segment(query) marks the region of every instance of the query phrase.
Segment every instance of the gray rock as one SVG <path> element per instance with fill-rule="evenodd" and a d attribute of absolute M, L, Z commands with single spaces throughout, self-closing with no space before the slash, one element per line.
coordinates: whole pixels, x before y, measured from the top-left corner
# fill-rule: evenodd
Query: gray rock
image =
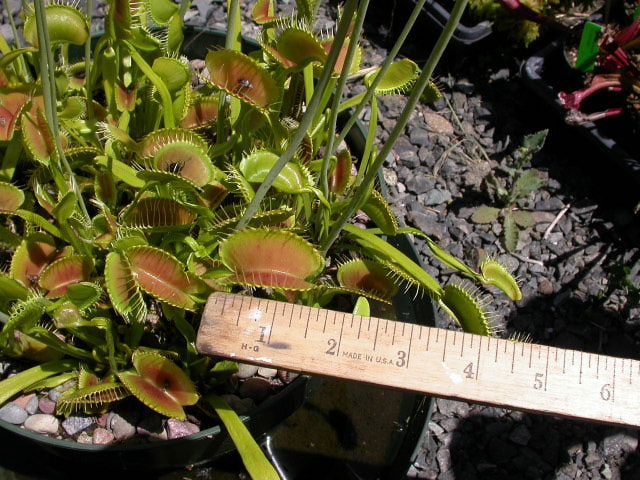
<path fill-rule="evenodd" d="M 432 189 L 425 194 L 424 201 L 425 206 L 431 206 L 438 205 L 449 202 L 452 198 L 451 194 L 448 190 L 440 189 Z"/>
<path fill-rule="evenodd" d="M 116 440 L 115 435 L 110 431 L 101 427 L 99 427 L 94 430 L 92 437 L 92 443 L 96 445 L 108 445 L 113 444 Z"/>
<path fill-rule="evenodd" d="M 198 426 L 190 422 L 186 421 L 180 421 L 173 418 L 167 419 L 167 430 L 168 438 L 171 439 L 181 438 L 199 432 L 200 430 Z"/>
<path fill-rule="evenodd" d="M 638 444 L 638 433 L 634 430 L 624 430 L 606 436 L 602 442 L 603 449 L 605 456 L 614 456 L 626 453 L 631 453 L 637 450 Z"/>
<path fill-rule="evenodd" d="M 423 128 L 419 127 L 412 127 L 409 133 L 410 140 L 413 145 L 420 146 L 428 146 L 430 143 L 429 134 L 427 130 Z"/>
<path fill-rule="evenodd" d="M 271 392 L 271 383 L 266 379 L 258 377 L 252 377 L 243 382 L 238 389 L 238 392 L 241 397 L 248 397 L 257 402 L 264 400 Z"/>
<path fill-rule="evenodd" d="M 260 377 L 263 377 L 268 379 L 273 378 L 277 375 L 277 369 L 273 368 L 262 367 L 258 368 L 257 373 Z"/>
<path fill-rule="evenodd" d="M 0 408 L 0 419 L 8 423 L 16 425 L 22 425 L 29 416 L 28 412 L 24 408 L 20 407 L 12 402 L 6 404 Z"/>
<path fill-rule="evenodd" d="M 55 411 L 56 403 L 47 396 L 48 397 L 43 397 L 39 399 L 38 406 L 39 410 L 43 413 L 49 414 L 53 414 Z"/>
<path fill-rule="evenodd" d="M 254 376 L 257 372 L 258 371 L 258 367 L 254 365 L 251 365 L 243 363 L 239 363 L 238 366 L 238 371 L 236 375 L 240 378 L 244 379 L 247 378 Z"/>
<path fill-rule="evenodd" d="M 107 427 L 113 434 L 116 440 L 119 441 L 129 439 L 135 436 L 136 432 L 136 426 L 139 416 L 137 412 L 128 411 L 126 412 L 110 412 L 107 419 Z"/>
<path fill-rule="evenodd" d="M 433 189 L 435 184 L 435 180 L 425 175 L 413 175 L 404 182 L 406 186 L 408 191 L 418 195 L 429 192 Z"/>
<path fill-rule="evenodd" d="M 61 424 L 62 427 L 67 434 L 71 436 L 89 427 L 94 423 L 92 417 L 85 415 L 71 415 L 63 420 Z"/>
<path fill-rule="evenodd" d="M 34 395 L 29 398 L 29 399 L 25 407 L 26 412 L 31 415 L 37 413 L 39 408 L 39 401 L 38 396 Z M 46 413 L 48 412 L 44 412 L 42 413 Z"/>
<path fill-rule="evenodd" d="M 509 436 L 509 439 L 517 445 L 526 446 L 531 438 L 531 433 L 526 425 L 522 424 L 515 427 Z"/>

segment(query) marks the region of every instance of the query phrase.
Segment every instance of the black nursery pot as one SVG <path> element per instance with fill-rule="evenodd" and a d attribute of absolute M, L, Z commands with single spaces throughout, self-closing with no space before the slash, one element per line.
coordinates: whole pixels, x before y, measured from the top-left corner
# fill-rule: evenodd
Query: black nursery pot
<path fill-rule="evenodd" d="M 412 41 L 408 45 L 424 46 L 423 40 L 427 40 L 431 43 L 436 40 L 451 16 L 450 7 L 454 6 L 452 1 L 443 3 L 433 0 L 428 0 L 424 5 L 411 35 Z M 393 34 L 399 33 L 416 5 L 417 0 L 396 0 L 392 2 L 385 0 L 372 0 L 373 8 L 370 8 L 368 15 L 371 24 L 390 25 Z M 462 20 L 456 27 L 447 50 L 455 51 L 477 45 L 492 34 L 493 30 L 491 21 L 485 20 L 477 22 L 464 16 Z"/>
<path fill-rule="evenodd" d="M 387 404 L 392 396 L 381 389 L 364 412 L 369 420 L 359 433 L 373 437 L 379 433 L 381 424 L 402 425 L 394 428 L 388 438 L 376 439 L 377 447 L 372 457 L 372 449 L 367 447 L 367 455 L 359 455 L 357 449 L 339 444 L 319 457 L 291 453 L 297 445 L 309 442 L 314 433 L 314 425 L 305 426 L 302 434 L 273 430 L 307 402 L 316 406 L 325 404 L 333 413 L 345 399 L 333 395 L 331 384 L 316 377 L 300 376 L 290 384 L 242 418 L 254 437 L 267 440 L 265 449 L 283 478 L 300 469 L 315 468 L 313 478 L 336 478 L 331 472 L 360 472 L 362 478 L 396 478 L 403 476 L 418 453 L 421 439 L 431 415 L 432 401 L 430 397 L 403 392 L 393 392 L 395 404 L 393 410 Z M 109 446 L 80 444 L 33 433 L 0 420 L 0 444 L 3 450 L 0 460 L 0 478 L 4 478 L 5 472 L 13 472 L 35 478 L 60 479 L 76 478 L 79 474 L 93 478 L 111 478 L 121 472 L 128 472 L 137 476 L 142 474 L 156 476 L 163 472 L 191 470 L 195 467 L 223 460 L 236 449 L 226 430 L 217 426 L 183 438 L 149 443 L 125 443 Z M 434 305 L 428 298 L 416 299 L 400 294 L 395 301 L 392 312 L 397 320 L 433 326 L 436 319 Z M 191 58 L 203 58 L 211 47 L 224 44 L 225 32 L 192 27 L 185 27 L 185 54 Z M 362 125 L 358 124 L 352 130 L 347 140 L 356 156 L 363 152 L 365 135 Z M 420 264 L 418 252 L 405 235 L 388 239 L 391 243 Z M 259 47 L 252 40 L 243 40 L 245 49 L 249 51 Z M 327 477 L 317 477 L 317 471 L 327 472 Z M 392 414 L 380 416 L 380 411 L 391 410 Z"/>
<path fill-rule="evenodd" d="M 595 146 L 603 159 L 602 167 L 607 169 L 613 167 L 619 170 L 636 184 L 640 182 L 640 144 L 638 140 L 640 133 L 639 125 L 626 112 L 621 115 L 582 125 L 567 125 L 566 128 L 573 130 Z M 570 66 L 565 55 L 565 43 L 561 38 L 551 43 L 531 57 L 522 65 L 521 74 L 525 84 L 549 106 L 563 120 L 567 110 L 563 108 L 558 98 L 558 92 L 571 92 L 584 87 L 582 74 Z M 617 106 L 624 106 L 624 100 L 620 95 L 603 92 L 597 92 L 583 102 L 583 111 L 598 111 Z"/>

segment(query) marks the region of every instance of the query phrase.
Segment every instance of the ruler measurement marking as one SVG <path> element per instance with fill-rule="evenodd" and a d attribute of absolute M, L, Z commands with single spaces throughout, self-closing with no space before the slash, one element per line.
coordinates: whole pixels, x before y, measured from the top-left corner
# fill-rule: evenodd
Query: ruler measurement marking
<path fill-rule="evenodd" d="M 500 345 L 499 341 L 496 341 L 496 347 L 495 352 L 494 363 L 497 363 L 498 361 L 498 357 L 499 343 Z"/>
<path fill-rule="evenodd" d="M 564 350 L 563 353 L 563 362 L 562 373 L 565 374 L 566 372 L 566 350 Z"/>
<path fill-rule="evenodd" d="M 269 345 L 274 327 L 276 317 L 274 311 L 274 315 L 272 316 L 271 323 L 267 340 L 267 345 Z"/>
<path fill-rule="evenodd" d="M 307 338 L 308 331 L 309 325 L 311 318 L 311 309 L 309 309 L 308 312 L 307 320 L 305 328 L 304 338 Z M 291 323 L 290 322 L 289 327 L 291 327 Z"/>
<path fill-rule="evenodd" d="M 289 318 L 289 326 L 291 326 L 293 321 L 293 317 L 295 309 L 295 305 L 291 304 L 291 306 Z"/>
<path fill-rule="evenodd" d="M 411 356 L 411 351 L 413 336 L 414 325 L 412 323 L 411 327 L 409 341 L 407 352 L 406 359 L 405 369 L 409 370 L 409 364 Z M 404 335 L 404 325 L 403 327 L 403 337 Z"/>
<path fill-rule="evenodd" d="M 460 353 L 460 357 L 463 357 L 464 355 L 464 346 L 466 334 L 465 336 L 463 333 L 462 338 Z"/>
<path fill-rule="evenodd" d="M 397 323 L 394 322 L 393 326 L 393 330 L 392 337 L 391 345 L 395 345 L 395 341 L 396 331 Z M 386 333 L 386 330 L 385 331 Z"/>
<path fill-rule="evenodd" d="M 615 390 L 616 384 L 616 359 L 614 359 L 613 362 L 613 371 L 612 386 L 611 391 L 612 389 L 611 396 L 611 400 L 613 404 L 615 401 L 615 394 L 616 388 Z"/>
<path fill-rule="evenodd" d="M 342 317 L 342 323 L 341 325 L 339 337 L 337 345 L 336 354 L 336 358 L 340 357 L 339 356 L 340 351 L 343 332 L 345 321 L 345 315 L 343 312 Z M 334 318 L 334 325 L 335 323 L 335 316 Z"/>
<path fill-rule="evenodd" d="M 322 333 L 326 333 L 326 328 L 329 312 L 329 310 L 326 310 L 325 312 L 325 316 Z"/>
<path fill-rule="evenodd" d="M 449 330 L 445 330 L 445 335 L 443 351 L 442 360 L 443 363 L 446 363 L 446 359 L 445 361 L 446 356 L 447 344 L 447 339 Z"/>
<path fill-rule="evenodd" d="M 551 347 L 547 346 L 547 355 L 545 369 L 545 376 L 544 387 L 544 391 L 547 391 L 549 362 L 550 352 L 550 348 Z M 538 350 L 541 351 L 542 349 Z"/>
<path fill-rule="evenodd" d="M 583 364 L 583 359 L 584 355 L 582 353 L 580 356 L 580 360 L 579 379 L 579 384 L 582 384 Z"/>
<path fill-rule="evenodd" d="M 482 346 L 482 341 L 483 337 L 481 336 L 479 340 L 478 350 L 477 359 L 477 363 L 475 376 L 475 380 L 479 379 L 478 378 L 480 367 L 481 356 Z"/>
<path fill-rule="evenodd" d="M 428 328 L 427 332 L 428 332 L 426 348 L 424 349 L 427 351 L 429 351 L 429 345 L 431 333 L 431 328 Z M 640 366 L 639 368 L 639 373 L 640 371 Z"/>
<path fill-rule="evenodd" d="M 377 344 L 377 340 L 379 328 L 380 319 L 376 319 L 376 330 L 374 338 L 373 349 L 374 352 L 376 349 Z"/>
<path fill-rule="evenodd" d="M 225 310 L 228 297 L 224 296 L 226 297 L 222 297 L 222 304 L 220 312 L 220 316 L 224 316 L 224 312 Z M 218 303 L 216 298 L 216 300 L 216 306 Z"/>
<path fill-rule="evenodd" d="M 515 361 L 515 357 L 517 345 L 514 342 L 513 349 L 511 365 L 511 371 L 510 373 L 514 374 Z"/>
<path fill-rule="evenodd" d="M 359 328 L 358 329 L 357 339 L 361 339 L 360 338 L 362 328 L 362 324 L 363 318 L 364 317 L 360 316 Z"/>

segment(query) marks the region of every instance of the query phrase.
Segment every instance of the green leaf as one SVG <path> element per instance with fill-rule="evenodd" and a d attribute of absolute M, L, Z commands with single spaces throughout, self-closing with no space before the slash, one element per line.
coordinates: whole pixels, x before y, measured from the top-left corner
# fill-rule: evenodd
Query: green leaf
<path fill-rule="evenodd" d="M 169 359 L 158 353 L 140 350 L 136 350 L 133 355 L 133 364 L 136 371 L 119 372 L 118 377 L 137 399 L 153 410 L 163 415 L 181 420 L 185 419 L 186 415 L 182 407 L 195 404 L 199 398 L 195 386 L 187 374 Z"/>
<path fill-rule="evenodd" d="M 465 332 L 487 336 L 491 334 L 492 332 L 485 313 L 477 299 L 463 286 L 456 284 L 449 284 L 444 288 L 444 292 L 439 302 L 441 307 L 462 327 Z"/>
<path fill-rule="evenodd" d="M 28 289 L 15 279 L 10 277 L 4 273 L 0 273 L 0 297 L 4 300 L 12 301 L 15 300 L 26 300 L 29 293 Z"/>
<path fill-rule="evenodd" d="M 253 479 L 268 480 L 279 480 L 279 476 L 274 468 L 270 463 L 244 424 L 235 412 L 218 396 L 211 394 L 204 398 L 214 409 L 222 421 L 236 447 L 249 474 Z"/>
<path fill-rule="evenodd" d="M 270 151 L 257 151 L 243 158 L 239 165 L 239 169 L 248 182 L 255 183 L 262 183 L 279 159 L 278 155 Z M 300 193 L 309 190 L 310 185 L 308 174 L 303 170 L 301 166 L 293 162 L 289 162 L 283 168 L 273 183 L 274 188 L 285 193 Z"/>
<path fill-rule="evenodd" d="M 392 277 L 391 272 L 378 263 L 371 260 L 361 259 L 354 259 L 342 264 L 338 269 L 337 278 L 340 285 L 352 291 L 360 293 L 362 295 L 368 295 L 385 300 L 391 298 L 397 294 L 398 288 Z"/>
<path fill-rule="evenodd" d="M 15 375 L 0 382 L 0 405 L 2 405 L 14 396 L 18 394 L 32 385 L 42 380 L 58 373 L 74 369 L 78 367 L 78 363 L 76 360 L 64 359 L 44 363 L 23 371 Z"/>
<path fill-rule="evenodd" d="M 508 251 L 511 252 L 516 251 L 519 240 L 519 230 L 513 217 L 510 213 L 504 217 L 503 226 L 502 240 L 504 248 Z"/>
<path fill-rule="evenodd" d="M 371 220 L 385 235 L 394 236 L 398 234 L 398 224 L 396 218 L 389 205 L 380 193 L 376 190 L 372 190 L 370 195 L 362 206 L 361 209 Z"/>
<path fill-rule="evenodd" d="M 45 7 L 46 20 L 51 43 L 68 43 L 76 45 L 81 45 L 85 43 L 89 36 L 89 27 L 85 16 L 77 9 L 67 5 L 57 4 L 50 4 Z M 34 46 L 38 47 L 37 32 L 37 24 L 34 12 L 26 18 L 23 31 L 26 40 Z"/>
<path fill-rule="evenodd" d="M 66 298 L 74 304 L 77 308 L 81 310 L 93 305 L 99 300 L 103 293 L 102 288 L 97 284 L 89 282 L 79 282 L 81 283 L 72 284 L 67 286 Z"/>
<path fill-rule="evenodd" d="M 105 285 L 112 304 L 116 312 L 129 322 L 142 322 L 146 319 L 147 308 L 139 288 L 134 278 L 129 262 L 121 254 L 114 252 L 110 252 L 106 257 L 104 273 L 105 275 Z"/>
<path fill-rule="evenodd" d="M 471 217 L 471 221 L 478 224 L 489 224 L 495 221 L 498 217 L 501 211 L 499 208 L 492 207 L 486 206 L 482 206 L 474 211 Z"/>
<path fill-rule="evenodd" d="M 521 210 L 515 210 L 511 212 L 512 216 L 517 225 L 523 228 L 528 228 L 536 224 L 534 216 L 530 212 Z"/>
<path fill-rule="evenodd" d="M 355 315 L 359 315 L 365 317 L 371 316 L 371 311 L 369 302 L 366 297 L 359 296 L 354 306 L 352 313 Z"/>
<path fill-rule="evenodd" d="M 536 152 L 542 149 L 546 140 L 549 130 L 545 129 L 535 133 L 525 136 L 522 143 L 523 147 L 532 151 Z"/>
<path fill-rule="evenodd" d="M 93 262 L 90 257 L 82 255 L 71 255 L 60 258 L 49 265 L 42 271 L 38 284 L 42 288 L 48 292 L 47 297 L 53 298 L 61 296 L 65 294 L 69 285 L 87 281 L 93 268 Z"/>
<path fill-rule="evenodd" d="M 155 59 L 152 65 L 153 70 L 163 81 L 170 92 L 175 92 L 179 90 L 191 80 L 191 76 L 188 65 L 177 59 L 166 57 L 160 57 Z"/>
<path fill-rule="evenodd" d="M 167 25 L 178 11 L 178 5 L 177 5 L 169 0 L 148 0 L 146 3 L 152 20 L 155 23 L 162 26 Z"/>
<path fill-rule="evenodd" d="M 513 191 L 517 198 L 525 198 L 545 184 L 544 180 L 541 179 L 539 171 L 535 169 L 529 169 L 522 174 L 516 181 L 513 187 Z"/>
<path fill-rule="evenodd" d="M 0 212 L 7 213 L 13 213 L 21 206 L 25 199 L 23 191 L 11 184 L 3 182 L 0 182 Z"/>
<path fill-rule="evenodd" d="M 250 57 L 242 53 L 229 50 L 212 50 L 206 55 L 205 62 L 209 76 L 208 80 L 215 86 L 244 101 L 259 108 L 264 109 L 277 102 L 280 97 L 280 88 L 278 84 L 267 70 L 259 65 Z"/>
<path fill-rule="evenodd" d="M 493 285 L 501 289 L 512 301 L 518 301 L 522 299 L 522 293 L 515 278 L 510 274 L 502 264 L 495 260 L 491 259 L 485 259 L 480 265 L 480 270 L 484 279 L 485 283 Z"/>
<path fill-rule="evenodd" d="M 396 94 L 406 92 L 419 76 L 420 70 L 417 64 L 411 60 L 405 58 L 390 65 L 376 88 L 376 94 Z M 366 85 L 370 86 L 378 74 L 379 68 L 366 75 L 364 80 Z"/>
<path fill-rule="evenodd" d="M 295 290 L 307 290 L 316 287 L 310 281 L 318 275 L 324 266 L 324 260 L 311 243 L 299 236 L 284 230 L 247 229 L 228 236 L 220 245 L 219 254 L 222 261 L 234 274 L 225 280 L 230 283 Z"/>
<path fill-rule="evenodd" d="M 429 294 L 430 296 L 438 298 L 442 295 L 442 288 L 436 280 L 417 264 L 403 253 L 385 241 L 373 234 L 356 226 L 350 224 L 346 224 L 343 229 L 348 232 L 353 239 L 364 248 L 368 255 L 372 256 L 391 267 L 406 280 L 411 282 L 418 286 Z"/>
<path fill-rule="evenodd" d="M 130 264 L 135 281 L 145 292 L 172 305 L 191 311 L 195 310 L 196 303 L 190 294 L 196 291 L 198 284 L 193 277 L 189 276 L 185 271 L 185 266 L 177 259 L 168 253 L 158 248 L 143 245 L 128 248 L 124 253 Z"/>

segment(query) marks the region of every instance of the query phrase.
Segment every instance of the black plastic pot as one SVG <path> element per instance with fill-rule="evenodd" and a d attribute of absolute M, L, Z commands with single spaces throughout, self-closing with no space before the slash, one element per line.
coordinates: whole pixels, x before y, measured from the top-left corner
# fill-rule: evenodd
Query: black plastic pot
<path fill-rule="evenodd" d="M 374 24 L 390 25 L 394 33 L 399 33 L 405 22 L 416 5 L 416 0 L 396 0 L 391 2 L 387 0 L 374 0 L 368 14 L 372 19 Z M 450 17 L 450 10 L 444 5 L 434 0 L 429 0 L 425 4 L 416 24 L 412 37 L 436 40 Z M 452 37 L 449 48 L 454 50 L 476 44 L 491 35 L 493 31 L 492 24 L 489 20 L 477 22 L 470 21 L 467 25 L 464 18 L 457 26 Z"/>
<path fill-rule="evenodd" d="M 638 125 L 634 126 L 629 116 L 624 115 L 604 119 L 596 123 L 589 123 L 582 125 L 567 125 L 567 128 L 577 132 L 594 145 L 607 161 L 603 163 L 603 168 L 616 167 L 635 181 L 640 183 L 640 143 L 638 139 Z M 557 114 L 563 118 L 567 111 L 562 106 L 558 98 L 558 93 L 562 91 L 567 93 L 583 87 L 582 74 L 569 66 L 564 55 L 564 45 L 562 40 L 556 40 L 528 59 L 522 66 L 521 74 L 525 84 L 551 107 Z M 594 94 L 591 106 L 585 101 L 586 108 L 591 108 L 595 111 L 612 106 L 605 104 L 597 105 L 601 97 Z"/>
<path fill-rule="evenodd" d="M 243 419 L 254 436 L 265 440 L 265 449 L 284 478 L 396 478 L 403 476 L 416 456 L 431 413 L 432 399 L 411 393 L 386 390 L 374 387 L 300 376 L 277 395 L 262 404 Z M 0 478 L 5 478 L 5 472 L 18 473 L 27 478 L 63 479 L 80 478 L 111 478 L 115 475 L 131 475 L 157 478 L 162 472 L 181 471 L 197 475 L 199 465 L 225 463 L 235 449 L 226 431 L 216 426 L 184 438 L 143 444 L 120 444 L 111 446 L 87 445 L 43 436 L 0 421 L 0 444 L 3 450 L 0 460 Z M 300 425 L 305 412 L 323 412 L 330 427 L 339 429 L 347 438 L 316 455 L 298 450 L 299 445 L 321 442 L 317 421 L 300 430 L 290 428 L 292 424 Z M 428 298 L 414 299 L 405 295 L 398 298 L 392 311 L 384 313 L 402 321 L 435 325 L 435 306 Z M 185 47 L 190 58 L 203 58 L 209 49 L 224 42 L 224 32 L 188 27 L 185 31 Z M 356 156 L 364 150 L 364 135 L 362 125 L 353 128 L 348 140 Z M 388 240 L 419 263 L 417 251 L 406 236 L 398 236 Z M 349 399 L 367 398 L 367 406 L 349 404 Z M 229 468 L 241 470 L 243 466 L 233 457 Z M 246 40 L 247 51 L 256 48 L 257 44 Z M 275 428 L 297 410 L 287 425 Z M 354 433 L 360 437 L 354 446 L 350 435 Z"/>

